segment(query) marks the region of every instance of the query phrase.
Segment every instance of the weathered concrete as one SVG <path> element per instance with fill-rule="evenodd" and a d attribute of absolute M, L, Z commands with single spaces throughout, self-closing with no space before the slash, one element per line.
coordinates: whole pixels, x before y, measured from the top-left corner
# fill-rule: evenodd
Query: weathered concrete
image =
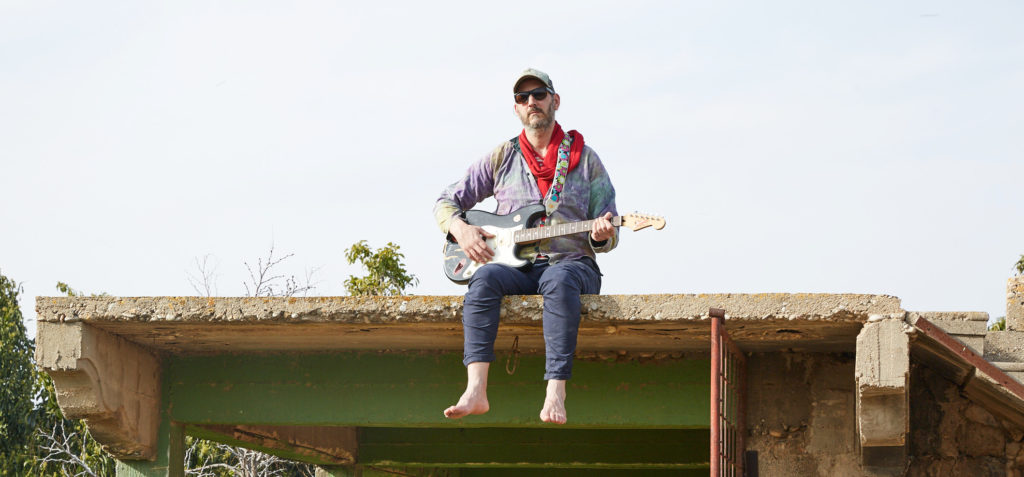
<path fill-rule="evenodd" d="M 1024 383 L 1024 331 L 990 331 L 985 337 L 985 358 L 1018 381 Z"/>
<path fill-rule="evenodd" d="M 907 385 L 910 369 L 909 339 L 907 333 L 910 327 L 901 319 L 884 319 L 866 324 L 857 338 L 856 370 L 855 377 L 857 384 L 857 413 L 858 427 L 864 465 L 887 467 L 903 465 L 907 431 L 909 430 L 909 406 Z"/>
<path fill-rule="evenodd" d="M 420 349 L 460 350 L 462 346 L 461 297 L 406 296 L 398 297 L 237 298 L 152 297 L 148 298 L 39 298 L 36 305 L 40 322 L 85 322 L 160 351 L 182 354 L 233 352 L 328 351 L 359 349 L 415 350 Z M 863 323 L 873 316 L 902 316 L 898 298 L 880 295 L 773 294 L 712 294 L 700 295 L 584 296 L 579 345 L 581 352 L 620 351 L 672 351 L 705 349 L 710 338 L 708 307 L 726 308 L 732 338 L 746 349 L 761 350 L 795 348 L 824 351 L 853 349 L 853 340 Z M 509 347 L 516 335 L 524 352 L 540 352 L 544 349 L 540 323 L 543 300 L 537 296 L 515 296 L 504 300 L 498 348 Z"/>
<path fill-rule="evenodd" d="M 1024 332 L 1024 276 L 1017 276 L 1009 279 L 1007 285 L 1007 309 L 1006 320 L 1007 330 Z"/>
<path fill-rule="evenodd" d="M 909 328 L 903 320 L 895 319 L 885 319 L 866 324 L 857 338 L 857 360 L 856 377 L 859 387 L 868 393 L 875 392 L 886 394 L 891 392 L 900 393 L 905 390 L 909 369 L 909 341 L 907 335 Z"/>
<path fill-rule="evenodd" d="M 230 298 L 176 297 L 38 297 L 37 302 L 38 320 L 57 322 L 88 321 L 157 322 L 195 321 L 210 322 L 339 322 L 368 324 L 438 322 L 456 322 L 461 312 L 462 296 L 401 296 L 393 297 Z M 899 298 L 886 295 L 832 294 L 762 294 L 612 295 L 584 296 L 583 311 L 588 321 L 685 321 L 706 319 L 709 307 L 726 308 L 729 319 L 748 320 L 778 319 L 794 321 L 839 320 L 865 321 L 870 315 L 889 315 L 901 312 Z M 543 301 L 539 296 L 508 297 L 503 304 L 502 320 L 508 322 L 529 322 L 538 320 Z"/>
<path fill-rule="evenodd" d="M 985 337 L 987 333 L 987 323 L 989 315 L 983 312 L 917 312 L 917 314 L 943 329 L 946 333 L 960 341 L 977 354 L 984 355 Z"/>
<path fill-rule="evenodd" d="M 890 470 L 862 466 L 856 430 L 856 406 L 855 359 L 852 353 L 811 353 L 774 352 L 770 353 L 752 353 L 748 358 L 748 449 L 758 452 L 760 476 L 817 476 L 854 477 L 899 475 Z"/>
<path fill-rule="evenodd" d="M 993 362 L 1024 362 L 1024 331 L 991 331 L 985 337 L 985 358 Z"/>
<path fill-rule="evenodd" d="M 81 323 L 65 323 L 39 322 L 37 330 L 36 363 L 53 378 L 59 404 L 65 416 L 72 419 L 85 419 L 92 435 L 109 452 L 118 458 L 139 459 L 153 459 L 155 455 L 159 418 L 158 409 L 160 397 L 160 361 L 152 352 L 125 339 Z"/>

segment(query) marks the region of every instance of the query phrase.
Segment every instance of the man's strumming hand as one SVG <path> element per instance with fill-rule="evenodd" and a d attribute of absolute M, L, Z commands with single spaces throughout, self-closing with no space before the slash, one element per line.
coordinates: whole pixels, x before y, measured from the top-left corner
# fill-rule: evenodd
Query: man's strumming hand
<path fill-rule="evenodd" d="M 459 218 L 455 216 L 452 220 L 449 227 L 449 231 L 468 257 L 472 260 L 479 263 L 488 263 L 494 256 L 494 251 L 485 243 L 485 238 L 493 238 L 494 236 L 481 227 L 477 226 L 469 225 Z"/>

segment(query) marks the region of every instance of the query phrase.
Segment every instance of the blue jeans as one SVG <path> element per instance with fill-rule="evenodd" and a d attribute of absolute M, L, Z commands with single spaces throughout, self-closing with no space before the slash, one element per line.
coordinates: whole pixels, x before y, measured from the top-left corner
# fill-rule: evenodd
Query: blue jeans
<path fill-rule="evenodd" d="M 576 348 L 581 309 L 580 294 L 599 294 L 601 285 L 601 277 L 595 262 L 588 258 L 582 260 L 562 261 L 553 265 L 543 264 L 522 270 L 499 264 L 489 264 L 478 269 L 469 281 L 469 288 L 465 296 L 463 314 L 464 336 L 464 365 L 476 362 L 491 362 L 495 360 L 494 345 L 497 334 L 502 297 L 508 295 L 543 295 L 543 331 L 546 348 L 546 367 L 545 380 L 556 379 L 565 380 L 571 377 L 573 356 Z"/>

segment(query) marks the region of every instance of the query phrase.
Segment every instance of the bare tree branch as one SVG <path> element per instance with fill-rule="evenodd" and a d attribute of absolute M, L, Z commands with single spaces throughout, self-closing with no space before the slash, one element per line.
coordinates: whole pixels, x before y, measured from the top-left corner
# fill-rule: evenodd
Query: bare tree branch
<path fill-rule="evenodd" d="M 282 476 L 295 475 L 296 470 L 302 476 L 314 477 L 316 471 L 312 465 L 304 464 L 290 461 L 271 455 L 241 447 L 235 447 L 221 443 L 211 442 L 221 454 L 228 454 L 227 458 L 221 461 L 211 463 L 208 456 L 198 467 L 186 468 L 186 475 L 198 477 L 215 477 L 223 474 L 223 470 L 236 477 L 247 477 Z M 201 439 L 195 439 L 186 450 L 185 457 L 186 467 L 193 457 L 199 450 Z M 214 472 L 221 469 L 222 473 Z"/>
<path fill-rule="evenodd" d="M 223 444 L 218 444 L 219 448 L 232 454 L 239 463 L 234 469 L 235 475 L 242 477 L 264 477 L 283 476 L 285 471 L 282 465 L 288 462 L 275 456 L 244 448 L 228 446 Z"/>
<path fill-rule="evenodd" d="M 316 287 L 311 284 L 312 276 L 318 271 L 319 266 L 307 271 L 305 285 L 300 285 L 294 275 L 286 277 L 277 273 L 271 269 L 295 255 L 291 253 L 279 258 L 274 259 L 274 244 L 272 243 L 268 252 L 266 259 L 258 258 L 255 270 L 248 262 L 244 262 L 250 277 L 250 282 L 243 282 L 246 292 L 246 296 L 255 297 L 288 297 L 295 296 L 301 293 L 304 296 Z M 284 284 L 279 284 L 283 278 Z"/>
<path fill-rule="evenodd" d="M 216 283 L 216 272 L 217 264 L 210 261 L 213 255 L 207 254 L 201 258 L 197 257 L 194 258 L 196 271 L 192 272 L 187 271 L 188 280 L 193 289 L 201 296 L 209 297 L 218 295 Z"/>
<path fill-rule="evenodd" d="M 256 477 L 293 475 L 296 470 L 303 476 L 314 477 L 315 471 L 312 465 L 293 462 L 253 450 L 219 443 L 214 443 L 218 450 L 231 456 L 224 462 L 211 462 L 208 456 L 196 467 L 186 469 L 186 475 L 197 477 L 216 477 L 219 470 L 241 477 Z M 315 276 L 320 270 L 320 266 L 305 270 L 305 278 L 301 285 L 294 275 L 286 276 L 277 272 L 275 268 L 295 254 L 290 253 L 280 257 L 275 257 L 275 246 L 272 242 L 266 257 L 259 257 L 254 267 L 249 261 L 243 262 L 249 274 L 249 281 L 242 281 L 247 297 L 287 297 L 300 295 L 305 296 L 316 288 Z M 216 284 L 216 264 L 210 260 L 210 254 L 201 258 L 195 257 L 195 273 L 188 273 L 190 283 L 196 292 L 204 296 L 213 296 L 217 293 Z M 200 440 L 196 438 L 186 450 L 185 461 L 187 467 L 198 451 Z"/>
<path fill-rule="evenodd" d="M 275 260 L 273 256 L 274 254 L 274 245 L 272 242 L 265 263 L 262 258 L 258 258 L 256 270 L 247 262 L 244 263 L 249 273 L 252 286 L 251 290 L 248 282 L 242 282 L 246 289 L 246 296 L 258 297 L 263 296 L 279 296 L 275 293 L 274 286 L 274 282 L 285 277 L 282 275 L 273 275 L 271 269 L 278 264 L 294 255 L 295 254 L 289 254 Z"/>
<path fill-rule="evenodd" d="M 97 473 L 83 460 L 78 455 L 72 445 L 77 433 L 72 431 L 70 435 L 65 432 L 63 420 L 59 420 L 50 432 L 42 431 L 40 435 L 43 439 L 40 448 L 47 453 L 42 457 L 43 462 L 56 464 L 60 467 L 62 475 L 72 475 L 76 477 L 88 476 L 98 477 Z M 72 474 L 75 469 L 79 470 Z"/>

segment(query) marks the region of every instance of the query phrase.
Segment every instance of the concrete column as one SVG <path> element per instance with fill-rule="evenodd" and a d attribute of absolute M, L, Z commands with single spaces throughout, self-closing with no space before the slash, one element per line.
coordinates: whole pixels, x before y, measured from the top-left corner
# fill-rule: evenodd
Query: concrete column
<path fill-rule="evenodd" d="M 1018 381 L 1024 383 L 1024 275 L 1008 279 L 1007 286 L 1006 331 L 991 331 L 986 334 L 985 341 L 984 357 L 1012 377 Z"/>
<path fill-rule="evenodd" d="M 909 429 L 909 338 L 905 331 L 905 322 L 901 319 L 888 318 L 866 323 L 857 338 L 856 363 L 857 397 L 857 419 L 863 465 L 871 467 L 902 467 L 906 457 L 906 440 Z"/>
<path fill-rule="evenodd" d="M 1007 285 L 1006 330 L 1013 331 L 1024 332 L 1024 276 L 1017 276 L 1009 279 Z"/>

